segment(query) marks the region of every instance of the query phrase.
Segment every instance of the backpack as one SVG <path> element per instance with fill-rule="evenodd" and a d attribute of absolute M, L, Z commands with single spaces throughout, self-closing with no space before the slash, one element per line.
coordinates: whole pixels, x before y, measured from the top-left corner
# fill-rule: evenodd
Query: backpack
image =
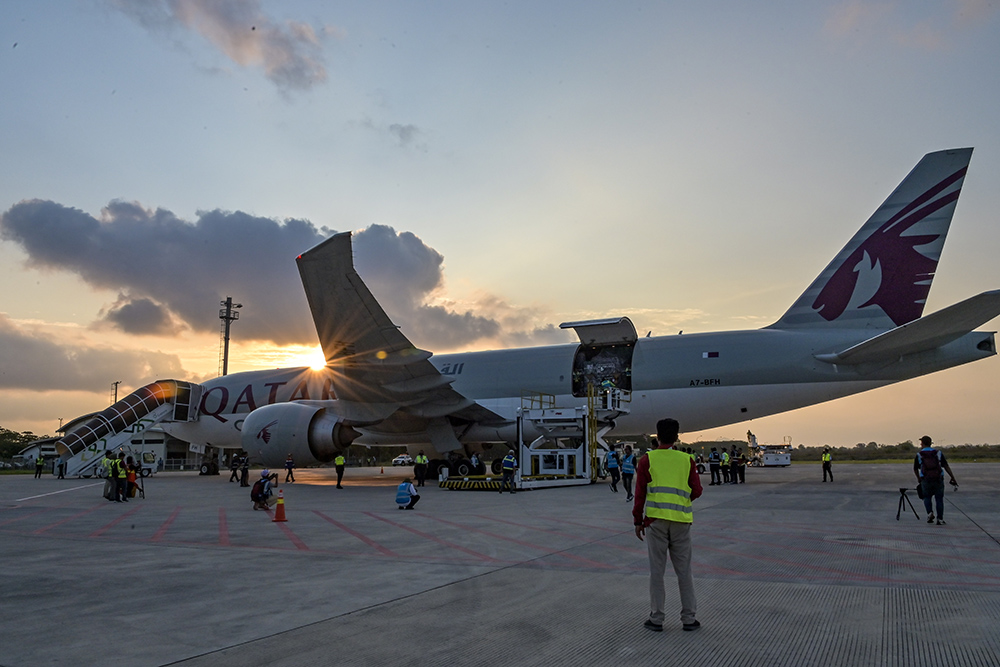
<path fill-rule="evenodd" d="M 265 500 L 264 495 L 265 483 L 265 479 L 259 479 L 252 486 L 250 494 L 251 500 L 258 502 Z"/>
<path fill-rule="evenodd" d="M 930 450 L 921 450 L 919 453 L 921 465 L 921 471 L 923 474 L 923 479 L 927 481 L 936 481 L 942 479 L 942 467 L 940 461 L 940 452 L 932 449 Z"/>

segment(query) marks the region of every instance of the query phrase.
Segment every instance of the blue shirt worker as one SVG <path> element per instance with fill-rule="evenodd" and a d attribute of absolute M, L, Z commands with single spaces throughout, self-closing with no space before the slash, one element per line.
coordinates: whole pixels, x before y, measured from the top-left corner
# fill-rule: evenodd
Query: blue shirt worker
<path fill-rule="evenodd" d="M 635 533 L 638 539 L 646 541 L 650 568 L 650 614 L 644 625 L 647 629 L 659 632 L 663 629 L 665 599 L 664 576 L 668 556 L 677 577 L 681 603 L 681 619 L 683 630 L 692 631 L 700 628 L 700 622 L 696 620 L 696 601 L 691 568 L 691 527 L 693 522 L 692 501 L 701 496 L 702 489 L 695 464 L 687 454 L 672 447 L 680 434 L 677 420 L 667 418 L 657 422 L 657 448 L 649 451 L 638 463 L 633 514 Z"/>
<path fill-rule="evenodd" d="M 410 510 L 414 509 L 415 504 L 419 501 L 420 497 L 410 479 L 406 477 L 401 484 L 397 487 L 396 494 L 396 501 L 399 510 Z"/>
<path fill-rule="evenodd" d="M 630 445 L 625 445 L 624 450 L 624 455 L 621 462 L 622 478 L 623 485 L 627 494 L 626 502 L 631 502 L 634 498 L 632 490 L 632 484 L 635 473 L 636 458 Z"/>
<path fill-rule="evenodd" d="M 289 453 L 285 460 L 284 464 L 286 471 L 285 483 L 295 483 L 294 474 L 294 461 L 293 457 L 291 453 Z"/>
<path fill-rule="evenodd" d="M 930 436 L 925 435 L 920 438 L 922 446 L 915 458 L 913 469 L 921 488 L 924 503 L 927 514 L 927 523 L 934 523 L 936 518 L 937 525 L 945 525 L 943 514 L 944 510 L 944 485 L 943 470 L 949 474 L 951 485 L 958 487 L 957 482 L 942 451 L 932 447 L 933 442 Z M 932 498 L 935 502 L 937 515 L 932 511 Z"/>
<path fill-rule="evenodd" d="M 711 480 L 709 486 L 718 485 L 722 485 L 720 474 L 721 456 L 716 447 L 712 447 L 709 456 L 709 464 Z"/>
<path fill-rule="evenodd" d="M 508 488 L 511 494 L 515 494 L 516 490 L 514 484 L 514 477 L 517 467 L 517 461 L 513 449 L 510 449 L 508 453 L 502 461 L 502 479 L 499 492 L 501 495 L 506 487 Z"/>
<path fill-rule="evenodd" d="M 617 485 L 620 479 L 619 455 L 612 445 L 612 447 L 605 456 L 605 465 L 611 478 L 611 491 L 617 493 L 618 491 Z"/>

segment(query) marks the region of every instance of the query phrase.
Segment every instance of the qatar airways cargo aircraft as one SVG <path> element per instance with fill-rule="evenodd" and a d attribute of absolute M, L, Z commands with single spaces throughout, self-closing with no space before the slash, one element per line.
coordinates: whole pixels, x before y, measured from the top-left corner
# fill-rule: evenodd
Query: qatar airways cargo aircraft
<path fill-rule="evenodd" d="M 351 444 L 410 445 L 428 450 L 437 465 L 463 463 L 472 452 L 492 443 L 530 442 L 544 432 L 517 419 L 526 393 L 553 395 L 555 406 L 585 406 L 589 387 L 629 394 L 629 410 L 603 417 L 615 436 L 647 433 L 662 416 L 676 417 L 687 431 L 707 429 L 820 403 L 993 356 L 996 352 L 993 332 L 973 331 L 1000 314 L 1000 289 L 983 293 L 924 317 L 924 307 L 973 150 L 969 148 L 928 153 L 779 320 L 763 329 L 639 338 L 627 317 L 562 324 L 577 331 L 580 343 L 439 355 L 415 348 L 380 306 L 354 269 L 350 233 L 338 234 L 299 256 L 296 260 L 327 363 L 324 369 L 295 368 L 230 374 L 199 384 L 164 380 L 142 388 L 62 439 L 62 446 L 75 453 L 89 447 L 99 449 L 107 436 L 127 429 L 158 405 L 160 427 L 182 440 L 220 447 L 242 447 L 258 462 L 278 468 L 290 451 L 299 465 L 330 461 Z"/>

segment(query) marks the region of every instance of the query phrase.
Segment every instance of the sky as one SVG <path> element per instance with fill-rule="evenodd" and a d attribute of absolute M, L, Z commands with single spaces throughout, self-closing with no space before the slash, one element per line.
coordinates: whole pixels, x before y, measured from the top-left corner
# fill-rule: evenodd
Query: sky
<path fill-rule="evenodd" d="M 335 232 L 354 231 L 357 269 L 403 332 L 419 347 L 439 352 L 572 342 L 559 322 L 628 315 L 642 336 L 758 328 L 778 319 L 925 153 L 964 146 L 976 148 L 925 314 L 1000 285 L 1000 126 L 1000 4 L 983 0 L 927 2 L 560 2 L 536 3 L 127 0 L 6 1 L 0 12 L 0 426 L 48 435 L 64 420 L 109 406 L 115 381 L 120 395 L 158 378 L 204 381 L 219 374 L 219 302 L 230 296 L 243 306 L 233 328 L 229 372 L 309 364 L 321 356 L 293 258 Z M 741 439 L 749 427 L 761 441 L 842 446 L 871 441 L 892 444 L 930 433 L 938 443 L 997 443 L 998 360 L 994 358 L 781 416 L 685 435 L 685 440 Z"/>

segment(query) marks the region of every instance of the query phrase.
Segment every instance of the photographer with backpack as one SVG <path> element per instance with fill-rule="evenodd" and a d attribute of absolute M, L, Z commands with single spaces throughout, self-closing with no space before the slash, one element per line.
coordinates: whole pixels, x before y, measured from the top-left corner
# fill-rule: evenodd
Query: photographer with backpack
<path fill-rule="evenodd" d="M 928 516 L 927 523 L 935 523 L 935 515 L 932 509 L 932 497 L 935 502 L 937 512 L 936 519 L 937 525 L 944 525 L 944 482 L 942 470 L 946 471 L 950 478 L 950 483 L 956 488 L 958 484 L 942 451 L 932 447 L 933 442 L 931 438 L 925 435 L 919 439 L 923 446 L 915 457 L 913 469 L 918 481 L 921 493 Z"/>
<path fill-rule="evenodd" d="M 251 498 L 254 510 L 268 510 L 273 503 L 271 497 L 273 493 L 272 484 L 277 482 L 278 473 L 272 473 L 267 469 L 263 469 L 260 478 L 255 482 L 251 489 Z"/>

